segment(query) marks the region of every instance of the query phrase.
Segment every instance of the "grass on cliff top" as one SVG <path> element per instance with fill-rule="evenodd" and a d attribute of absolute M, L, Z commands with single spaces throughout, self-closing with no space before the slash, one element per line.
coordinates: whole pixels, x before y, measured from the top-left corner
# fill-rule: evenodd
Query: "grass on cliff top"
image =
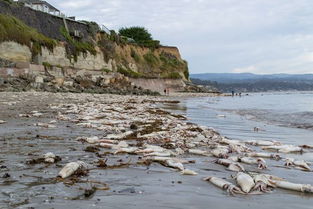
<path fill-rule="evenodd" d="M 56 45 L 57 43 L 56 41 L 45 36 L 33 28 L 30 27 L 25 24 L 20 20 L 12 16 L 8 15 L 0 14 L 0 42 L 9 41 L 13 41 L 23 45 L 25 45 L 29 47 L 34 55 L 41 53 L 41 47 L 43 46 L 47 48 L 51 51 L 53 51 L 53 49 Z"/>

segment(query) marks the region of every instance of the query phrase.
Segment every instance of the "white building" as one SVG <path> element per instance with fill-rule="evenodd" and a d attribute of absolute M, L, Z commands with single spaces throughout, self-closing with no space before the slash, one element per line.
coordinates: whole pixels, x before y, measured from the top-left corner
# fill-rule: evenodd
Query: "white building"
<path fill-rule="evenodd" d="M 29 7 L 35 10 L 44 12 L 55 15 L 60 16 L 61 14 L 59 10 L 47 2 L 46 1 L 36 0 L 19 0 L 19 2 L 23 2 L 26 7 Z"/>

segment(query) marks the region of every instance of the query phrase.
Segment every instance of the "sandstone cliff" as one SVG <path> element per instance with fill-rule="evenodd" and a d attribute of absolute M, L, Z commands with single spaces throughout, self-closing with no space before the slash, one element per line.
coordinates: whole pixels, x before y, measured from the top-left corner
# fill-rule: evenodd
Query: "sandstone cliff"
<path fill-rule="evenodd" d="M 100 70 L 118 72 L 130 77 L 141 78 L 167 78 L 188 80 L 189 75 L 187 63 L 181 57 L 179 51 L 176 47 L 168 47 L 162 46 L 154 48 L 141 47 L 133 43 L 129 43 L 114 32 L 110 35 L 103 33 L 97 33 L 91 28 L 91 24 L 77 22 L 66 20 L 66 26 L 62 18 L 50 15 L 42 12 L 36 11 L 14 3 L 7 3 L 7 1 L 0 0 L 0 58 L 4 58 L 11 61 L 24 62 L 28 62 L 36 64 L 43 64 L 65 68 L 69 67 L 74 68 L 92 70 Z M 76 32 L 79 32 L 79 37 L 72 35 Z"/>

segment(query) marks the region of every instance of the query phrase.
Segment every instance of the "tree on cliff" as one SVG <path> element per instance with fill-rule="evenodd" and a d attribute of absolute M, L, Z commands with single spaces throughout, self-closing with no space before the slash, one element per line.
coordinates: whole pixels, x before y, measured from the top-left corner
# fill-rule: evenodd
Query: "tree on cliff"
<path fill-rule="evenodd" d="M 160 43 L 158 40 L 153 40 L 151 33 L 149 33 L 147 29 L 143 27 L 135 26 L 133 27 L 125 28 L 121 28 L 119 31 L 119 35 L 122 36 L 133 39 L 137 44 L 148 47 L 158 47 Z"/>
<path fill-rule="evenodd" d="M 121 28 L 119 31 L 119 35 L 134 39 L 137 42 L 152 40 L 152 36 L 148 31 L 148 30 L 143 27 L 139 27 L 135 26 L 137 27 Z"/>

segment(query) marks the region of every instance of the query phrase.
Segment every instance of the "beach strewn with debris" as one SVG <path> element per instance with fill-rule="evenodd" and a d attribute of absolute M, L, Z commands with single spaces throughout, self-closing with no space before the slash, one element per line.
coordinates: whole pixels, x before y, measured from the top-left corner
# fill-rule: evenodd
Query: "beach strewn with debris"
<path fill-rule="evenodd" d="M 112 95 L 34 92 L 9 93 L 3 92 L 0 95 L 0 183 L 1 187 L 0 200 L 0 208 L 104 208 L 141 208 L 145 207 L 154 208 L 166 207 L 171 208 L 204 208 L 208 203 L 213 204 L 215 208 L 228 208 L 233 205 L 238 207 L 245 201 L 252 205 L 256 205 L 272 196 L 271 200 L 264 203 L 263 206 L 280 205 L 273 202 L 287 195 L 291 198 L 285 201 L 295 205 L 301 194 L 307 202 L 312 201 L 313 185 L 311 176 L 312 172 L 311 162 L 297 159 L 297 155 L 313 152 L 313 146 L 284 144 L 278 141 L 252 139 L 248 141 L 234 140 L 222 136 L 212 128 L 191 123 L 186 116 L 172 113 L 162 108 L 164 104 L 180 104 L 181 97 L 126 96 Z M 292 171 L 292 175 L 285 175 L 284 170 Z M 287 157 L 288 153 L 294 153 L 294 158 Z M 223 205 L 219 205 L 218 201 L 223 201 Z"/>

